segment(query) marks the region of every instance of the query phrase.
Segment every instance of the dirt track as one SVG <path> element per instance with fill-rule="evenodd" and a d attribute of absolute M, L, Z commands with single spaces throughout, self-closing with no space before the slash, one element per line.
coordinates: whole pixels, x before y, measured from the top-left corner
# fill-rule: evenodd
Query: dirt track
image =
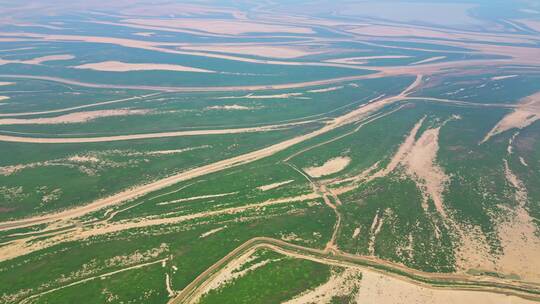
<path fill-rule="evenodd" d="M 200 295 L 198 294 L 211 279 L 228 263 L 247 251 L 260 248 L 264 248 L 297 258 L 306 259 L 325 264 L 352 267 L 359 267 L 404 280 L 429 288 L 456 290 L 464 290 L 483 291 L 516 296 L 535 301 L 540 300 L 540 290 L 538 286 L 525 283 L 520 283 L 492 277 L 475 277 L 464 274 L 454 274 L 426 273 L 372 257 L 359 256 L 338 252 L 329 253 L 322 250 L 291 244 L 280 240 L 258 236 L 244 243 L 232 251 L 202 273 L 171 300 L 168 304 L 189 303 Z"/>
<path fill-rule="evenodd" d="M 167 132 L 138 134 L 96 137 L 90 137 L 68 138 L 70 137 L 58 138 L 30 137 L 26 137 L 6 135 L 0 135 L 0 141 L 11 142 L 31 143 L 52 144 L 79 143 L 87 143 L 106 142 L 132 140 L 143 139 L 164 138 L 171 137 L 210 135 L 237 134 L 242 133 L 265 132 L 281 130 L 297 125 L 310 123 L 314 121 L 304 121 L 306 122 L 292 123 L 248 128 L 226 129 L 202 130 Z"/>

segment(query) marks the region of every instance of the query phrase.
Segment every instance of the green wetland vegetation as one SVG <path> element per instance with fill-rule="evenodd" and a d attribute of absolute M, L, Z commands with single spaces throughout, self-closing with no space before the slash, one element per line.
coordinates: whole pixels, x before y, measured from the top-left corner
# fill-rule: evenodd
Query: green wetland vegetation
<path fill-rule="evenodd" d="M 177 3 L 173 1 L 151 4 L 141 1 L 83 6 L 78 1 L 57 8 L 36 4 L 35 14 L 19 3 L 0 10 L 13 18 L 0 26 L 0 303 L 299 303 L 303 302 L 362 303 L 367 299 L 377 302 L 430 303 L 475 302 L 481 294 L 499 304 L 509 300 L 539 301 L 537 256 L 540 249 L 540 133 L 537 7 L 522 2 L 514 7 L 488 2 L 399 4 L 412 10 L 388 10 L 390 3 L 342 1 L 317 3 L 256 2 Z M 78 69 L 82 65 L 105 62 L 132 64 L 129 71 Z M 206 71 L 171 71 L 173 65 Z M 149 24 L 132 24 L 130 18 Z"/>

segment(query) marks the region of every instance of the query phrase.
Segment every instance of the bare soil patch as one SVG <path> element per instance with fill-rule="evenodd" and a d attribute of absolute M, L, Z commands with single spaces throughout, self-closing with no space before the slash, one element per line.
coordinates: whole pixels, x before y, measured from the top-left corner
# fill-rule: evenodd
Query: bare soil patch
<path fill-rule="evenodd" d="M 502 80 L 512 78 L 518 77 L 520 75 L 515 75 L 515 74 L 513 75 L 505 75 L 492 77 L 491 80 L 496 81 L 498 80 Z"/>
<path fill-rule="evenodd" d="M 153 32 L 136 32 L 138 33 L 135 33 L 132 35 L 145 37 L 150 37 L 156 34 Z"/>
<path fill-rule="evenodd" d="M 52 55 L 40 57 L 35 58 L 27 60 L 8 60 L 0 59 L 0 65 L 11 64 L 15 63 L 16 64 L 40 65 L 46 62 L 55 61 L 59 61 L 70 60 L 75 58 L 73 55 L 65 54 L 61 55 Z M 10 84 L 12 83 L 7 83 Z"/>
<path fill-rule="evenodd" d="M 152 133 L 147 133 L 127 135 L 108 136 L 98 137 L 26 137 L 6 135 L 0 135 L 0 141 L 15 142 L 40 143 L 56 144 L 67 143 L 78 143 L 101 142 L 121 141 L 128 140 L 172 137 L 189 136 L 208 135 L 231 134 L 259 132 L 265 132 L 281 130 L 289 128 L 295 125 L 307 123 L 305 122 L 300 122 L 298 123 L 294 123 L 247 128 L 225 129 L 200 130 Z"/>
<path fill-rule="evenodd" d="M 259 23 L 250 21 L 209 19 L 126 19 L 121 22 L 128 24 L 144 25 L 168 28 L 182 28 L 206 32 L 218 34 L 237 35 L 248 33 L 283 33 L 306 34 L 310 34 L 315 33 L 310 28 L 275 24 Z"/>
<path fill-rule="evenodd" d="M 439 39 L 466 40 L 479 41 L 489 39 L 489 41 L 504 43 L 528 43 L 527 39 L 513 36 L 497 35 L 486 33 L 473 33 L 453 31 L 436 30 L 417 26 L 403 26 L 379 25 L 367 25 L 365 26 L 357 27 L 350 30 L 350 32 L 363 35 L 381 37 L 385 36 L 388 37 L 407 37 Z"/>
<path fill-rule="evenodd" d="M 433 201 L 436 209 L 445 219 L 447 217 L 444 209 L 443 198 L 442 194 L 449 179 L 442 169 L 436 164 L 436 160 L 439 147 L 438 144 L 439 128 L 426 130 L 415 143 L 405 159 L 404 164 L 406 168 L 407 174 L 416 180 L 424 196 L 424 206 L 430 197 Z"/>
<path fill-rule="evenodd" d="M 433 303 L 449 304 L 460 303 L 495 304 L 517 303 L 535 303 L 533 301 L 506 295 L 486 292 L 459 290 L 450 290 L 429 288 L 396 278 L 368 270 L 362 270 L 362 277 L 359 290 L 356 299 L 358 303 L 368 304 L 373 303 L 381 304 L 400 303 L 404 304 Z"/>
<path fill-rule="evenodd" d="M 296 296 L 290 300 L 283 303 L 286 304 L 293 304 L 316 303 L 331 303 L 331 299 L 336 298 L 353 295 L 357 291 L 360 286 L 360 280 L 362 273 L 358 268 L 346 268 L 344 271 L 340 272 L 333 271 L 328 281 L 312 290 L 306 291 Z"/>
<path fill-rule="evenodd" d="M 335 59 L 326 60 L 325 62 L 328 62 L 344 64 L 366 64 L 369 60 L 380 59 L 394 59 L 409 58 L 412 56 L 396 55 L 384 55 L 382 56 L 367 56 L 351 57 Z"/>
<path fill-rule="evenodd" d="M 124 5 L 119 12 L 120 14 L 128 16 L 145 16 L 149 17 L 174 16 L 195 16 L 206 15 L 227 14 L 238 19 L 245 19 L 245 12 L 231 7 L 222 7 L 215 5 L 196 4 L 184 3 L 176 3 L 172 2 L 168 3 L 163 2 L 158 5 L 151 3 L 137 3 L 137 5 L 133 5 L 132 2 L 129 2 L 130 5 Z"/>
<path fill-rule="evenodd" d="M 321 93 L 334 91 L 339 90 L 345 87 L 343 86 L 333 86 L 335 87 L 331 87 L 320 89 L 309 90 L 306 92 L 311 93 Z"/>
<path fill-rule="evenodd" d="M 162 70 L 165 71 L 190 72 L 207 73 L 215 73 L 215 71 L 184 66 L 180 65 L 168 64 L 160 64 L 154 63 L 150 64 L 146 63 L 128 63 L 116 61 L 106 61 L 104 62 L 92 63 L 76 66 L 73 68 L 82 69 L 89 69 L 98 71 L 117 72 L 142 71 Z"/>
<path fill-rule="evenodd" d="M 39 124 L 58 124 L 81 123 L 87 122 L 93 120 L 100 118 L 109 117 L 133 115 L 141 115 L 145 114 L 149 112 L 149 110 L 141 110 L 119 109 L 113 110 L 105 110 L 81 112 L 72 113 L 54 117 L 42 118 L 21 119 L 15 118 L 0 119 L 0 125 L 16 125 Z"/>
<path fill-rule="evenodd" d="M 339 156 L 341 157 L 336 157 L 328 160 L 320 166 L 315 166 L 302 169 L 309 175 L 316 178 L 336 173 L 342 170 L 350 163 L 351 159 L 349 157 Z"/>
<path fill-rule="evenodd" d="M 321 53 L 319 52 L 310 51 L 306 48 L 279 46 L 275 46 L 267 45 L 269 46 L 257 45 L 224 45 L 220 46 L 214 45 L 195 45 L 191 46 L 182 46 L 181 49 L 195 51 L 202 51 L 217 52 L 256 56 L 273 58 L 288 59 L 296 58 Z"/>
<path fill-rule="evenodd" d="M 250 110 L 255 108 L 240 105 L 234 104 L 232 105 L 215 106 L 211 106 L 204 108 L 207 110 Z"/>
<path fill-rule="evenodd" d="M 269 95 L 255 95 L 251 93 L 243 96 L 234 96 L 220 97 L 217 99 L 284 99 L 293 97 L 297 97 L 303 95 L 303 93 L 288 93 Z"/>
<path fill-rule="evenodd" d="M 500 219 L 495 220 L 498 224 L 498 233 L 504 253 L 497 259 L 496 270 L 508 274 L 516 274 L 522 279 L 540 283 L 540 273 L 536 270 L 540 268 L 540 261 L 537 257 L 540 250 L 540 238 L 537 233 L 537 227 L 534 223 L 534 219 L 529 214 L 526 206 L 528 203 L 528 193 L 523 182 L 514 174 L 509 166 L 508 162 L 505 158 L 504 163 L 504 169 L 505 177 L 509 185 L 513 188 L 515 201 L 516 205 L 509 207 L 502 207 L 506 216 Z"/>
<path fill-rule="evenodd" d="M 294 181 L 295 180 L 288 180 L 286 181 L 278 182 L 270 184 L 257 187 L 257 189 L 261 190 L 262 191 L 266 191 L 274 189 L 279 187 L 290 183 Z"/>
<path fill-rule="evenodd" d="M 166 205 L 173 204 L 190 201 L 197 200 L 212 198 L 216 198 L 233 195 L 239 193 L 237 192 L 231 192 L 229 193 L 211 194 L 191 197 L 174 200 L 173 201 L 169 201 L 158 203 L 158 205 Z"/>
<path fill-rule="evenodd" d="M 54 55 L 46 56 L 35 58 L 30 60 L 22 61 L 22 63 L 29 64 L 34 64 L 38 65 L 44 63 L 44 62 L 57 61 L 61 61 L 70 60 L 75 58 L 75 56 L 68 54 L 65 54 L 61 55 Z"/>
<path fill-rule="evenodd" d="M 217 227 L 219 228 L 212 229 L 200 235 L 199 238 L 204 238 L 208 236 L 216 233 L 222 230 L 227 228 L 227 226 L 223 226 L 221 227 Z"/>
<path fill-rule="evenodd" d="M 445 59 L 447 57 L 445 56 L 437 56 L 435 57 L 431 57 L 426 59 L 411 63 L 410 65 L 416 65 L 428 63 L 439 60 Z"/>
<path fill-rule="evenodd" d="M 538 92 L 521 100 L 516 109 L 502 118 L 488 133 L 480 143 L 481 144 L 486 142 L 493 136 L 512 129 L 522 129 L 527 127 L 540 119 L 540 92 Z"/>

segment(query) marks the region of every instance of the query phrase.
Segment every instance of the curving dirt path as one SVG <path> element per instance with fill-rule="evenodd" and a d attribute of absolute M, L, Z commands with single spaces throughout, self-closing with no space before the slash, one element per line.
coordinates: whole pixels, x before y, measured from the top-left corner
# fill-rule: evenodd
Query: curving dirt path
<path fill-rule="evenodd" d="M 229 263 L 246 252 L 251 250 L 263 248 L 272 250 L 279 253 L 297 258 L 309 260 L 330 265 L 356 267 L 390 276 L 428 288 L 455 290 L 483 291 L 505 295 L 510 295 L 534 301 L 540 300 L 540 288 L 536 285 L 484 276 L 476 277 L 466 274 L 428 273 L 408 268 L 404 266 L 373 257 L 353 255 L 339 252 L 329 252 L 325 250 L 316 249 L 288 243 L 284 241 L 266 237 L 257 237 L 247 241 L 232 251 L 206 270 L 169 301 L 169 304 L 186 303 L 191 303 L 193 299 L 200 297 L 200 293 L 209 282 Z"/>

